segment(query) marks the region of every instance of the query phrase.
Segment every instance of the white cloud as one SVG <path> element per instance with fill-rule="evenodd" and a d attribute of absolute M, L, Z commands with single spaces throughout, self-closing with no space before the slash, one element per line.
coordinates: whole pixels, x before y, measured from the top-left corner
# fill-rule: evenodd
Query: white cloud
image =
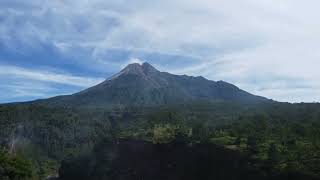
<path fill-rule="evenodd" d="M 2 94 L 6 95 L 6 98 L 14 98 L 33 97 L 47 97 L 47 96 L 52 94 L 55 90 L 54 88 L 47 84 L 41 83 L 32 80 L 30 81 L 29 79 L 29 82 L 22 82 L 20 81 L 10 82 L 6 84 L 1 84 L 0 87 L 0 91 L 3 91 Z"/>
<path fill-rule="evenodd" d="M 202 75 L 210 79 L 217 80 L 222 79 L 232 82 L 249 91 L 278 100 L 291 101 L 320 101 L 320 88 L 317 84 L 320 80 L 319 65 L 320 52 L 318 50 L 320 39 L 320 13 L 318 9 L 320 2 L 315 0 L 302 1 L 296 0 L 285 0 L 281 1 L 273 0 L 226 0 L 222 1 L 210 0 L 173 0 L 151 1 L 142 0 L 124 1 L 83 0 L 75 1 L 71 0 L 59 1 L 40 1 L 32 0 L 20 5 L 9 3 L 14 1 L 5 0 L 0 5 L 2 21 L 0 23 L 0 40 L 8 46 L 16 46 L 15 42 L 17 39 L 28 46 L 37 46 L 39 42 L 52 42 L 64 53 L 71 53 L 67 50 L 74 45 L 93 48 L 92 58 L 88 64 L 99 66 L 103 65 L 108 66 L 115 64 L 121 67 L 124 61 L 112 63 L 110 59 L 104 59 L 105 51 L 110 48 L 121 49 L 128 51 L 142 51 L 147 53 L 154 52 L 166 54 L 191 56 L 196 59 L 192 66 L 184 68 L 171 67 L 169 71 L 183 74 Z M 96 81 L 66 75 L 50 74 L 43 76 L 43 72 L 21 72 L 28 77 L 42 80 L 59 81 L 79 86 L 84 86 Z M 310 89 L 300 88 L 299 84 L 308 84 Z M 291 84 L 290 88 L 284 87 L 282 82 L 286 84 Z M 161 62 L 157 63 L 161 66 Z"/>
<path fill-rule="evenodd" d="M 144 61 L 140 59 L 136 58 L 130 58 L 129 61 L 127 61 L 124 65 L 135 63 L 142 64 Z"/>
<path fill-rule="evenodd" d="M 56 73 L 52 72 L 36 70 L 32 70 L 24 68 L 12 66 L 5 66 L 1 65 L 0 68 L 0 77 L 8 77 L 13 78 L 11 77 L 22 78 L 26 80 L 30 80 L 43 81 L 53 83 L 62 84 L 81 87 L 89 87 L 97 84 L 103 81 L 105 79 L 99 78 L 83 77 L 75 76 L 67 74 Z"/>

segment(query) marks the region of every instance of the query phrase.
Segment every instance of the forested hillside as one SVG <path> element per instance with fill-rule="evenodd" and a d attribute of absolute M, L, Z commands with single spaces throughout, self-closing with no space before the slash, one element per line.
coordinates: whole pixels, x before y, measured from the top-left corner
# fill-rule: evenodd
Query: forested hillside
<path fill-rule="evenodd" d="M 320 104 L 296 104 L 278 103 L 254 105 L 247 105 L 223 102 L 217 103 L 199 102 L 190 104 L 153 107 L 149 108 L 119 106 L 112 109 L 104 109 L 62 108 L 33 104 L 23 104 L 1 105 L 0 110 L 0 116 L 1 142 L 3 151 L 2 156 L 10 160 L 7 156 L 18 157 L 24 157 L 22 161 L 29 162 L 21 165 L 26 167 L 26 173 L 22 174 L 27 178 L 44 177 L 56 174 L 62 160 L 72 157 L 81 157 L 92 153 L 101 142 L 106 140 L 114 142 L 124 139 L 144 141 L 153 144 L 168 144 L 180 141 L 189 144 L 210 144 L 219 146 L 229 151 L 234 151 L 247 156 L 250 167 L 264 171 L 266 170 L 279 173 L 294 172 L 319 176 L 320 146 Z M 1 164 L 3 174 L 8 174 L 7 165 Z M 6 175 L 9 179 L 14 177 Z"/>

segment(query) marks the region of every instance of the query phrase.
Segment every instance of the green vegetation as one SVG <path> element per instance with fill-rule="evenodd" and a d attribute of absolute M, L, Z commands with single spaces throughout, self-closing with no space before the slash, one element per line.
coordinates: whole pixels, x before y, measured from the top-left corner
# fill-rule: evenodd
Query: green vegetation
<path fill-rule="evenodd" d="M 0 151 L 0 179 L 3 180 L 32 180 L 36 178 L 35 173 L 35 169 L 31 161 L 24 157 L 20 155 L 13 154 L 9 154 L 9 153 L 4 151 Z"/>
<path fill-rule="evenodd" d="M 14 152 L 30 159 L 31 160 L 11 160 L 20 156 L 9 158 L 10 154 L 2 152 L 1 158 L 6 159 L 6 168 L 2 167 L 1 172 L 10 170 L 11 165 L 18 170 L 11 171 L 11 176 L 6 175 L 7 178 L 15 178 L 13 174 L 35 179 L 56 174 L 60 162 L 70 156 L 76 157 L 94 151 L 94 146 L 103 139 L 131 139 L 142 140 L 159 144 L 164 144 L 173 142 L 210 143 L 229 149 L 249 155 L 255 167 L 266 168 L 277 172 L 296 171 L 320 176 L 320 104 L 291 104 L 279 103 L 258 105 L 246 105 L 233 103 L 217 102 L 214 103 L 195 103 L 187 105 L 145 108 L 137 107 L 118 107 L 111 109 L 85 109 L 48 107 L 44 105 L 26 104 L 6 105 L 0 106 L 0 148 L 9 151 L 13 148 Z M 8 159 L 18 163 L 20 167 L 8 164 Z"/>
<path fill-rule="evenodd" d="M 320 155 L 319 142 L 320 136 L 319 132 L 320 128 L 320 123 L 318 119 L 312 119 L 303 121 L 287 120 L 277 120 L 265 115 L 255 114 L 256 115 L 240 116 L 238 121 L 226 126 L 217 127 L 218 133 L 212 133 L 211 138 L 212 142 L 218 144 L 223 145 L 224 147 L 248 153 L 255 159 L 261 160 L 267 164 L 260 164 L 261 166 L 268 164 L 275 170 L 280 171 L 294 170 L 300 172 L 319 175 L 320 163 Z"/>
<path fill-rule="evenodd" d="M 164 124 L 166 125 L 157 125 L 154 127 L 153 134 L 153 143 L 158 144 L 168 143 L 173 141 L 175 138 L 176 131 L 176 127 L 173 127 L 175 126 L 168 124 Z"/>

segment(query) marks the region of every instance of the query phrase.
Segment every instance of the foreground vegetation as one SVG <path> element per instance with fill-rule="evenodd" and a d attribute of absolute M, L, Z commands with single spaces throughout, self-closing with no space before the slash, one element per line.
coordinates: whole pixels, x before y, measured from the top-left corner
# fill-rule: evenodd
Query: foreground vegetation
<path fill-rule="evenodd" d="M 31 161 L 24 157 L 19 155 L 13 155 L 9 153 L 4 151 L 0 151 L 0 179 L 3 180 L 26 180 L 33 179 L 35 178 L 35 174 L 33 165 L 32 165 Z"/>
<path fill-rule="evenodd" d="M 251 167 L 276 173 L 297 172 L 320 177 L 320 104 L 291 104 L 279 103 L 248 105 L 218 102 L 215 103 L 197 103 L 186 105 L 149 108 L 133 107 L 116 107 L 112 109 L 79 109 L 66 107 L 62 108 L 45 106 L 34 104 L 21 104 L 0 106 L 0 136 L 1 150 L 0 173 L 4 179 L 41 179 L 57 173 L 60 162 L 71 157 L 79 157 L 90 154 L 99 146 L 102 150 L 101 142 L 106 139 L 117 141 L 124 139 L 138 140 L 157 145 L 182 142 L 186 144 L 210 144 L 217 145 L 228 151 L 238 152 L 246 156 L 246 160 Z"/>

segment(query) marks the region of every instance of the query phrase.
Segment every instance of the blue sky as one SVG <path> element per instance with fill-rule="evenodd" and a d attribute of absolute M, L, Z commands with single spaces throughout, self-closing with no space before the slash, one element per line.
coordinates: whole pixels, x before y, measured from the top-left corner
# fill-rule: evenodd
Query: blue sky
<path fill-rule="evenodd" d="M 280 101 L 297 102 L 311 102 L 320 101 L 320 51 L 318 50 L 320 42 L 320 13 L 318 9 L 320 2 L 313 0 L 304 1 L 296 0 L 245 0 L 241 1 L 235 0 L 214 1 L 210 0 L 164 0 L 158 1 L 136 0 L 76 0 L 1 0 L 0 5 L 0 103 L 31 100 L 65 94 L 70 94 L 97 84 L 118 71 L 128 63 L 148 61 L 160 70 L 178 74 L 185 74 L 205 77 L 212 80 L 223 80 L 234 84 L 252 93 Z"/>

